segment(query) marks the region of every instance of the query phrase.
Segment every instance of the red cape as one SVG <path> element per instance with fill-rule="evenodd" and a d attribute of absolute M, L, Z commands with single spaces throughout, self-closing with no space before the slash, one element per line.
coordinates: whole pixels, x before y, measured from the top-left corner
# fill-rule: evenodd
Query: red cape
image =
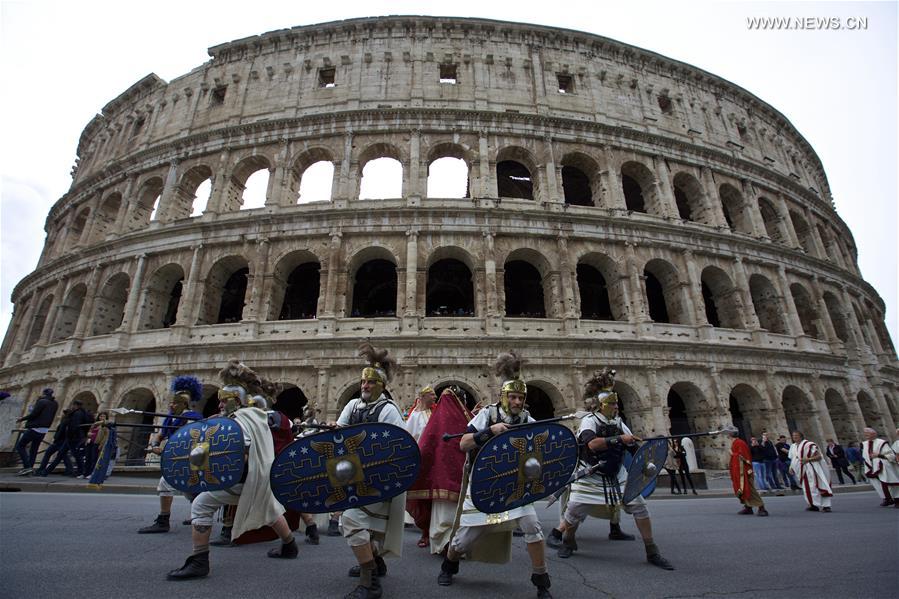
<path fill-rule="evenodd" d="M 435 498 L 454 502 L 458 500 L 464 464 L 466 455 L 459 448 L 459 440 L 442 441 L 443 433 L 455 434 L 465 430 L 472 416 L 458 397 L 451 390 L 445 389 L 442 394 L 419 440 L 421 463 L 417 480 L 407 492 L 407 509 L 422 530 L 427 530 L 430 517 L 430 502 Z"/>
<path fill-rule="evenodd" d="M 730 464 L 730 473 L 735 494 L 743 501 L 748 501 L 751 493 L 752 483 L 751 477 L 753 473 L 751 459 L 751 452 L 747 443 L 743 440 L 739 438 L 735 438 L 732 442 Z"/>

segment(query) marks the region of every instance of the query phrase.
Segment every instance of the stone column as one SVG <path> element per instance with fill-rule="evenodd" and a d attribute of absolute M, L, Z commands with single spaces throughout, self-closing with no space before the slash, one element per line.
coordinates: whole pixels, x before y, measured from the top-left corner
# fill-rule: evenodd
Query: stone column
<path fill-rule="evenodd" d="M 136 204 L 136 198 L 133 198 L 134 190 L 134 186 L 138 177 L 137 175 L 132 175 L 128 177 L 125 189 L 122 195 L 122 203 L 113 226 L 111 232 L 117 235 L 123 233 L 125 228 L 125 224 L 129 211 L 129 206 Z"/>
<path fill-rule="evenodd" d="M 321 287 L 324 291 L 318 302 L 320 308 L 318 317 L 319 325 L 318 336 L 333 336 L 336 321 L 335 312 L 337 285 L 343 266 L 341 262 L 341 241 L 342 235 L 339 230 L 335 229 L 330 232 L 330 243 L 327 261 L 327 269 L 323 273 L 326 279 Z"/>
<path fill-rule="evenodd" d="M 39 345 L 47 345 L 51 334 L 54 329 L 57 318 L 64 299 L 62 296 L 66 288 L 66 281 L 63 279 L 59 279 L 56 284 L 53 294 L 53 301 L 47 315 L 42 332 L 37 343 Z"/>
<path fill-rule="evenodd" d="M 410 135 L 410 153 L 409 162 L 404 171 L 402 196 L 406 198 L 410 205 L 418 205 L 422 198 L 426 196 L 427 186 L 427 169 L 424 169 L 424 173 L 422 176 L 422 167 L 420 155 L 421 132 L 418 130 L 413 130 Z"/>
<path fill-rule="evenodd" d="M 644 277 L 639 271 L 637 265 L 636 249 L 636 244 L 632 242 L 625 242 L 626 252 L 627 255 L 626 260 L 630 290 L 631 303 L 630 312 L 634 321 L 638 324 L 648 324 L 651 320 L 649 316 L 645 290 L 643 282 Z"/>
<path fill-rule="evenodd" d="M 544 173 L 545 184 L 541 198 L 535 197 L 535 200 L 550 203 L 564 203 L 564 199 L 560 193 L 562 187 L 561 183 L 557 178 L 554 156 L 553 155 L 553 140 L 551 136 L 546 136 L 543 141 L 545 158 Z"/>
<path fill-rule="evenodd" d="M 90 207 L 90 217 L 83 230 L 80 238 L 77 244 L 79 246 L 85 246 L 90 244 L 93 238 L 98 219 L 97 213 L 102 197 L 100 193 L 98 193 L 87 203 Z"/>
<path fill-rule="evenodd" d="M 498 197 L 497 180 L 494 172 L 491 168 L 491 163 L 489 155 L 489 147 L 487 133 L 486 129 L 479 131 L 479 157 L 480 179 L 480 188 L 471 192 L 477 196 L 494 198 Z"/>
<path fill-rule="evenodd" d="M 778 266 L 778 277 L 776 282 L 779 288 L 779 292 L 783 297 L 786 310 L 787 323 L 790 335 L 799 338 L 797 342 L 799 345 L 800 349 L 808 349 L 808 335 L 804 332 L 792 294 L 790 290 L 784 265 Z"/>
<path fill-rule="evenodd" d="M 707 202 L 707 207 L 713 216 L 714 224 L 719 227 L 728 228 L 728 226 L 715 182 L 710 168 L 703 166 L 700 170 L 701 183 L 704 189 Z"/>
<path fill-rule="evenodd" d="M 178 163 L 177 159 L 173 159 L 170 163 L 165 180 L 163 189 L 157 209 L 156 220 L 162 222 L 169 222 L 176 220 L 177 208 L 173 203 L 177 197 L 178 169 Z"/>
<path fill-rule="evenodd" d="M 689 300 L 688 306 L 690 306 L 693 317 L 693 324 L 699 328 L 701 339 L 707 339 L 711 338 L 711 330 L 712 326 L 709 322 L 705 310 L 705 305 L 702 293 L 701 280 L 701 276 L 695 264 L 695 257 L 691 249 L 686 249 L 681 251 L 686 268 L 687 278 L 685 290 Z"/>
<path fill-rule="evenodd" d="M 98 290 L 98 285 L 97 280 L 101 271 L 101 267 L 97 267 L 92 270 L 87 283 L 87 289 L 85 298 L 75 328 L 73 336 L 77 339 L 83 339 L 93 311 L 93 308 Z"/>
<path fill-rule="evenodd" d="M 332 406 L 330 405 L 329 388 L 328 384 L 330 379 L 328 369 L 324 367 L 320 367 L 317 371 L 318 378 L 317 383 L 317 396 L 315 399 L 317 408 L 321 410 L 321 417 L 326 420 L 330 418 Z M 333 417 L 335 421 L 339 415 L 335 413 Z M 336 404 L 334 407 L 336 410 Z"/>
<path fill-rule="evenodd" d="M 132 278 L 122 322 L 117 331 L 129 333 L 134 333 L 137 329 L 137 323 L 135 315 L 139 299 L 143 294 L 142 286 L 147 254 L 143 253 L 139 256 L 134 278 Z"/>
<path fill-rule="evenodd" d="M 418 230 L 414 228 L 407 230 L 405 281 L 405 309 L 403 313 L 403 334 L 418 334 L 419 320 L 418 315 L 421 313 L 417 304 L 418 254 Z"/>
<path fill-rule="evenodd" d="M 748 329 L 755 331 L 761 330 L 760 324 L 756 313 L 749 286 L 748 280 L 743 263 L 742 257 L 738 256 L 734 258 L 734 270 L 737 288 L 742 299 L 744 318 Z"/>
<path fill-rule="evenodd" d="M 38 308 L 36 304 L 37 300 L 35 293 L 25 306 L 21 316 L 21 322 L 17 328 L 16 335 L 11 344 L 11 349 L 6 360 L 4 361 L 4 365 L 9 365 L 17 361 L 22 352 L 30 332 L 30 329 L 33 323 L 34 313 Z M 15 308 L 19 308 L 19 303 L 17 303 Z M 20 300 L 21 303 L 26 300 Z"/>
<path fill-rule="evenodd" d="M 201 298 L 197 296 L 202 293 L 198 283 L 201 277 L 199 270 L 200 253 L 203 245 L 198 243 L 193 249 L 191 261 L 187 275 L 177 313 L 176 320 L 172 328 L 188 327 L 195 324 L 198 316 L 197 312 L 201 302 Z"/>
<path fill-rule="evenodd" d="M 230 150 L 224 148 L 219 155 L 218 166 L 215 170 L 212 178 L 210 195 L 205 209 L 202 215 L 216 215 L 226 211 L 225 203 L 229 182 L 230 184 L 230 174 L 228 166 L 230 155 Z"/>
<path fill-rule="evenodd" d="M 657 155 L 653 157 L 654 170 L 656 174 L 655 186 L 660 209 L 663 217 L 680 219 L 677 207 L 669 169 L 666 160 L 662 157 Z"/>
<path fill-rule="evenodd" d="M 331 192 L 335 200 L 341 200 L 345 201 L 356 198 L 358 194 L 356 173 L 353 170 L 353 134 L 350 132 L 345 135 L 344 142 L 344 154 L 341 160 L 339 171 L 340 171 L 340 184 L 335 192 Z"/>
<path fill-rule="evenodd" d="M 774 196 L 782 215 L 784 226 L 790 245 L 795 249 L 801 248 L 801 244 L 796 233 L 787 203 L 783 196 L 779 192 Z"/>
<path fill-rule="evenodd" d="M 816 431 L 821 437 L 821 441 L 825 441 L 828 437 L 836 440 L 838 438 L 826 405 L 826 392 L 820 380 L 820 374 L 814 373 L 811 378 L 811 384 L 813 396 L 812 401 L 814 408 L 816 418 L 812 418 L 813 422 L 818 422 L 817 426 L 820 430 Z"/>
<path fill-rule="evenodd" d="M 270 276 L 268 266 L 270 252 L 271 246 L 267 238 L 262 238 L 257 241 L 257 259 L 255 272 L 251 271 L 248 275 L 248 280 L 247 289 L 250 294 L 248 301 L 245 301 L 245 307 L 243 314 L 242 321 L 254 321 L 265 320 L 265 315 L 260 316 L 263 306 L 263 302 L 265 298 L 264 289 L 266 277 Z"/>
<path fill-rule="evenodd" d="M 560 269 L 560 274 L 563 308 L 561 316 L 568 321 L 575 321 L 565 324 L 567 325 L 575 326 L 579 315 L 576 309 L 576 303 L 574 295 L 575 283 L 575 278 L 571 270 L 569 249 L 567 243 L 567 237 L 561 234 L 557 239 L 557 249 L 559 257 Z"/>
<path fill-rule="evenodd" d="M 483 231 L 484 240 L 485 274 L 486 308 L 485 320 L 486 334 L 491 335 L 503 335 L 502 321 L 503 313 L 499 307 L 498 285 L 499 285 L 495 257 L 495 236 L 493 232 Z"/>
<path fill-rule="evenodd" d="M 620 175 L 620 171 L 613 167 L 616 163 L 613 152 L 607 146 L 602 154 L 605 164 L 601 166 L 600 174 L 602 185 L 605 207 L 613 210 L 626 211 L 627 209 L 623 191 L 622 182 Z"/>
<path fill-rule="evenodd" d="M 756 189 L 750 182 L 743 180 L 742 183 L 745 200 L 745 209 L 753 228 L 753 236 L 763 239 L 770 240 L 765 227 L 758 201 L 758 193 Z"/>

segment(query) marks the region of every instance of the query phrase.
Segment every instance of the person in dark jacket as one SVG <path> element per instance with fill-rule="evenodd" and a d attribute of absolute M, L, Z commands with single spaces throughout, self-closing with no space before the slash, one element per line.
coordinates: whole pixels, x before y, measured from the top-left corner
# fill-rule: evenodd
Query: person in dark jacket
<path fill-rule="evenodd" d="M 757 437 L 750 437 L 750 450 L 755 483 L 758 490 L 768 491 L 768 484 L 765 477 L 765 473 L 764 460 L 765 460 L 764 449 L 758 442 Z"/>
<path fill-rule="evenodd" d="M 773 488 L 779 490 L 783 490 L 784 488 L 777 479 L 777 462 L 778 458 L 776 446 L 769 438 L 767 432 L 763 432 L 760 441 L 760 445 L 763 449 L 764 457 L 764 468 L 765 480 L 769 488 Z"/>
<path fill-rule="evenodd" d="M 71 408 L 63 409 L 61 420 L 57 425 L 51 445 L 45 451 L 38 469 L 33 472 L 34 476 L 45 476 L 56 468 L 61 460 L 65 468 L 65 475 L 70 476 L 75 476 L 74 470 L 69 460 L 63 458 L 67 457 L 63 451 L 67 443 L 67 433 L 70 420 Z"/>
<path fill-rule="evenodd" d="M 92 424 L 93 420 L 83 407 L 83 402 L 79 399 L 75 399 L 72 403 L 72 410 L 66 436 L 67 440 L 67 444 L 63 451 L 68 453 L 72 456 L 75 466 L 76 476 L 84 477 L 84 443 L 86 439 L 89 425 Z"/>
<path fill-rule="evenodd" d="M 21 436 L 15 448 L 21 458 L 23 468 L 17 475 L 27 475 L 33 473 L 33 468 L 41 442 L 52 424 L 58 409 L 58 404 L 54 398 L 52 389 L 45 388 L 28 415 L 19 418 L 16 422 L 24 422 L 27 429 Z"/>
<path fill-rule="evenodd" d="M 833 439 L 827 439 L 826 457 L 830 459 L 833 467 L 837 474 L 840 484 L 845 484 L 843 474 L 845 473 L 852 481 L 853 486 L 857 482 L 852 473 L 848 470 L 849 462 L 841 445 L 837 444 Z"/>

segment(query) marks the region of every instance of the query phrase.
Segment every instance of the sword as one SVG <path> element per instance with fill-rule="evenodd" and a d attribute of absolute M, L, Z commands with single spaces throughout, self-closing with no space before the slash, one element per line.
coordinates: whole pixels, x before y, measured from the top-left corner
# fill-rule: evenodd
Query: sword
<path fill-rule="evenodd" d="M 578 412 L 567 415 L 533 422 L 528 422 L 512 425 L 508 425 L 508 430 L 512 430 L 523 427 L 538 424 L 544 424 L 558 422 L 582 417 L 586 413 L 582 412 Z M 468 433 L 468 431 L 460 433 L 452 434 L 447 433 L 443 434 L 442 438 L 443 442 L 448 440 L 461 437 Z"/>
<path fill-rule="evenodd" d="M 179 418 L 189 420 L 201 420 L 202 418 L 188 416 L 184 416 L 172 414 L 143 411 L 135 410 L 121 407 L 111 409 L 108 411 L 120 415 L 132 414 L 149 415 L 154 416 Z"/>

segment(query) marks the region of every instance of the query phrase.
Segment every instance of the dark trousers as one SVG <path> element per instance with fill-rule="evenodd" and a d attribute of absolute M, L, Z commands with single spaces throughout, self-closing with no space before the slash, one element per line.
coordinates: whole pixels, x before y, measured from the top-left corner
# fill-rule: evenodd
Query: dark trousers
<path fill-rule="evenodd" d="M 844 472 L 852 481 L 852 484 L 856 484 L 856 480 L 845 464 L 840 462 L 836 460 L 832 460 L 833 468 L 835 469 L 840 484 L 845 484 L 843 476 Z"/>
<path fill-rule="evenodd" d="M 20 457 L 24 469 L 33 467 L 42 441 L 44 437 L 44 433 L 39 433 L 31 429 L 27 429 L 20 437 L 16 446 L 16 450 Z"/>
<path fill-rule="evenodd" d="M 687 483 L 688 481 L 691 489 L 695 492 L 695 488 L 691 477 L 689 467 L 685 465 L 679 469 L 679 473 L 681 478 L 681 483 L 684 493 L 686 493 Z M 687 461 L 683 459 L 684 463 Z"/>
<path fill-rule="evenodd" d="M 58 464 L 62 461 L 64 465 L 66 475 L 73 476 L 82 472 L 76 470 L 77 460 L 75 467 L 70 460 L 71 451 L 68 441 L 61 441 L 52 445 L 45 454 L 39 470 L 43 474 L 52 473 Z M 52 453 L 56 453 L 53 457 L 51 462 L 51 457 Z"/>
<path fill-rule="evenodd" d="M 672 495 L 675 491 L 676 488 L 679 493 L 680 491 L 680 487 L 677 480 L 676 475 L 676 471 L 668 468 L 664 468 L 669 477 L 670 481 L 671 491 Z"/>
<path fill-rule="evenodd" d="M 84 472 L 85 476 L 89 476 L 93 471 L 97 461 L 99 453 L 98 447 L 96 443 L 90 443 L 85 446 L 84 457 Z"/>

